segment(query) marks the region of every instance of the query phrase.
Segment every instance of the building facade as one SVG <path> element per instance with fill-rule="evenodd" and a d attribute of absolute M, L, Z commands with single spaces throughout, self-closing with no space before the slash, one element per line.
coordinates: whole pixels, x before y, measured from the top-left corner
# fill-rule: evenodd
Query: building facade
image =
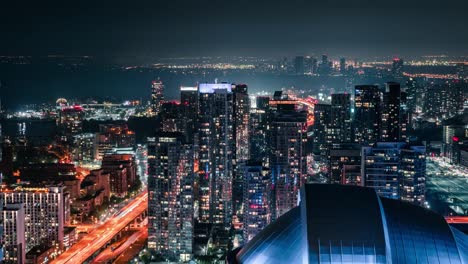
<path fill-rule="evenodd" d="M 268 138 L 269 153 L 269 163 L 274 195 L 273 193 L 272 197 L 275 205 L 273 209 L 272 218 L 275 219 L 288 211 L 297 204 L 298 192 L 301 186 L 305 183 L 307 175 L 307 157 L 306 153 L 307 135 L 307 112 L 297 110 L 297 102 L 293 100 L 289 100 L 287 95 L 276 92 L 277 96 L 269 103 L 272 108 L 270 115 Z"/>
<path fill-rule="evenodd" d="M 252 161 L 247 164 L 244 169 L 244 184 L 243 203 L 244 207 L 243 224 L 243 234 L 245 242 L 249 241 L 254 237 L 270 223 L 271 219 L 271 197 L 270 199 L 271 191 L 271 180 L 267 168 L 263 167 L 261 162 L 254 162 Z"/>
<path fill-rule="evenodd" d="M 58 187 L 45 187 L 41 188 L 19 187 L 9 190 L 3 189 L 1 193 L 3 200 L 3 207 L 12 204 L 23 204 L 24 210 L 25 231 L 26 252 L 35 246 L 40 245 L 52 246 L 57 250 L 61 250 L 64 234 L 65 212 L 68 211 L 69 204 L 65 202 L 64 187 L 56 186 Z"/>
<path fill-rule="evenodd" d="M 381 94 L 378 86 L 374 85 L 361 85 L 355 86 L 354 111 L 353 134 L 355 142 L 360 144 L 367 145 L 377 142 L 380 136 L 381 112 Z"/>
<path fill-rule="evenodd" d="M 374 188 L 379 195 L 386 198 L 399 199 L 423 206 L 425 201 L 425 179 L 426 163 L 425 146 L 409 145 L 404 142 L 378 142 L 372 147 L 363 147 L 362 151 L 361 174 L 365 182 L 366 187 Z"/>
<path fill-rule="evenodd" d="M 25 262 L 26 249 L 25 230 L 25 215 L 24 211 L 23 204 L 8 204 L 3 207 L 2 218 L 2 227 L 4 231 L 3 240 L 3 250 L 4 258 L 2 263 L 9 264 L 24 264 Z"/>
<path fill-rule="evenodd" d="M 204 83 L 199 85 L 200 98 L 199 103 L 199 182 L 199 222 L 206 223 L 222 224 L 226 227 L 231 226 L 231 219 L 233 211 L 232 198 L 233 168 L 233 161 L 235 157 L 234 140 L 233 100 L 232 85 L 227 83 Z"/>
<path fill-rule="evenodd" d="M 148 212 L 148 248 L 155 250 L 168 260 L 184 262 L 190 260 L 193 252 L 192 247 L 193 240 L 194 210 L 194 196 L 193 192 L 194 172 L 194 154 L 192 146 L 184 143 L 184 137 L 181 133 L 160 132 L 153 138 L 149 138 L 148 155 L 149 173 L 148 183 L 149 203 Z"/>
<path fill-rule="evenodd" d="M 158 79 L 159 80 L 153 80 L 151 86 L 151 108 L 152 112 L 154 115 L 158 115 L 161 111 L 161 107 L 164 100 L 164 85 L 162 81 Z"/>

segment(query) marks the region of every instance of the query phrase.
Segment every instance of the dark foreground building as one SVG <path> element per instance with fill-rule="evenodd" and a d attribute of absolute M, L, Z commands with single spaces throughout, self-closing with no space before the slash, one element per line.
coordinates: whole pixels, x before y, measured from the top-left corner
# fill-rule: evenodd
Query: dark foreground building
<path fill-rule="evenodd" d="M 447 224 L 443 217 L 429 210 L 401 201 L 379 197 L 373 189 L 353 186 L 307 184 L 302 188 L 300 205 L 290 210 L 268 226 L 243 247 L 232 252 L 228 258 L 228 263 L 370 263 L 445 263 L 458 264 L 468 263 L 468 236 Z"/>

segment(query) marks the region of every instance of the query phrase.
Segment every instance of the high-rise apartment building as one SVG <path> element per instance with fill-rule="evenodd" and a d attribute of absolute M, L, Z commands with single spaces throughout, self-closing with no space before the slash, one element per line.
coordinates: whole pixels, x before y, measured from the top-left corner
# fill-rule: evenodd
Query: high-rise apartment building
<path fill-rule="evenodd" d="M 350 94 L 346 93 L 340 94 L 332 94 L 331 109 L 331 117 L 330 126 L 327 132 L 331 138 L 329 139 L 334 143 L 351 142 L 351 127 L 352 123 L 351 114 L 351 101 Z"/>
<path fill-rule="evenodd" d="M 256 97 L 256 108 L 252 109 L 250 113 L 249 128 L 249 145 L 250 159 L 255 160 L 260 160 L 266 165 L 268 153 L 267 137 L 268 121 L 269 109 L 269 105 L 270 97 Z"/>
<path fill-rule="evenodd" d="M 268 169 L 263 166 L 261 162 L 253 161 L 249 161 L 244 168 L 244 174 L 243 203 L 244 207 L 243 214 L 243 228 L 244 241 L 246 242 L 250 240 L 271 222 L 271 197 L 270 199 L 271 192 L 271 181 Z"/>
<path fill-rule="evenodd" d="M 64 193 L 64 187 L 57 186 L 55 187 L 18 187 L 14 189 L 2 189 L 1 195 L 3 199 L 3 206 L 14 204 L 23 204 L 24 209 L 25 235 L 26 246 L 25 247 L 26 252 L 35 246 L 40 245 L 45 245 L 60 249 L 62 245 L 64 234 L 65 212 L 69 210 L 69 205 L 66 201 Z"/>
<path fill-rule="evenodd" d="M 25 230 L 25 212 L 23 206 L 20 202 L 16 204 L 8 204 L 3 206 L 3 210 L 1 218 L 1 227 L 4 231 L 3 240 L 2 247 L 3 245 L 3 250 L 4 258 L 2 263 L 9 264 L 24 264 L 25 262 L 26 249 Z"/>
<path fill-rule="evenodd" d="M 456 115 L 462 111 L 463 107 L 464 99 L 463 90 L 467 89 L 468 85 L 466 81 L 456 80 L 451 81 L 447 81 L 442 83 L 429 83 L 426 87 L 426 91 L 424 101 L 423 113 L 429 117 L 431 117 L 437 120 L 444 120 Z"/>
<path fill-rule="evenodd" d="M 288 98 L 288 95 L 281 92 L 275 92 L 274 100 L 270 101 L 270 105 L 272 108 L 269 124 L 268 143 L 270 150 L 269 161 L 270 171 L 274 193 L 273 198 L 274 203 L 273 218 L 274 219 L 287 212 L 297 204 L 298 194 L 300 187 L 305 183 L 307 174 L 306 162 L 307 126 L 307 112 L 297 110 L 297 102 Z"/>
<path fill-rule="evenodd" d="M 330 104 L 316 104 L 314 108 L 314 123 L 312 128 L 313 134 L 313 153 L 322 157 L 326 157 L 328 148 L 327 139 L 327 130 L 331 124 L 331 109 L 332 109 Z"/>
<path fill-rule="evenodd" d="M 417 205 L 424 206 L 426 201 L 425 196 L 425 192 L 426 158 L 425 154 L 426 150 L 425 146 L 408 146 L 400 150 L 400 171 L 401 175 L 400 188 L 400 199 Z"/>
<path fill-rule="evenodd" d="M 234 132 L 233 98 L 232 85 L 227 83 L 201 83 L 199 88 L 199 146 L 199 221 L 203 223 L 223 224 L 226 228 L 231 225 L 231 218 L 233 213 L 232 200 L 233 166 L 233 161 L 235 157 Z"/>
<path fill-rule="evenodd" d="M 400 165 L 400 150 L 404 147 L 405 143 L 403 142 L 377 142 L 374 147 L 362 147 L 362 161 L 361 165 L 362 175 L 365 181 L 365 186 L 374 188 L 378 194 L 384 197 L 396 199 L 400 198 L 399 188 L 400 180 L 399 163 Z"/>
<path fill-rule="evenodd" d="M 197 124 L 199 101 L 199 93 L 197 87 L 181 87 L 180 90 L 181 103 L 183 111 L 183 121 L 185 125 L 186 131 L 186 138 L 187 142 L 194 142 L 194 138 L 198 128 Z"/>
<path fill-rule="evenodd" d="M 157 251 L 165 258 L 172 261 L 176 261 L 185 262 L 191 259 L 193 251 L 192 249 L 193 237 L 194 213 L 194 196 L 193 192 L 194 174 L 194 155 L 193 146 L 184 142 L 185 138 L 183 134 L 171 132 L 158 132 L 154 138 L 149 138 L 148 155 L 148 191 L 149 195 L 148 208 L 148 247 Z"/>
<path fill-rule="evenodd" d="M 248 160 L 250 156 L 249 153 L 249 124 L 250 102 L 247 85 L 243 84 L 238 84 L 233 87 L 232 91 L 233 93 L 233 111 L 234 117 L 233 121 L 234 125 L 234 135 L 236 151 L 236 161 L 241 162 Z"/>
<path fill-rule="evenodd" d="M 354 117 L 353 130 L 354 141 L 359 144 L 368 145 L 379 141 L 380 134 L 381 114 L 381 94 L 378 86 L 374 85 L 359 85 L 355 87 Z"/>
<path fill-rule="evenodd" d="M 250 158 L 249 147 L 249 132 L 250 110 L 250 100 L 248 94 L 248 88 L 246 84 L 237 84 L 232 86 L 233 98 L 233 132 L 235 155 L 233 166 L 233 175 L 234 179 L 233 184 L 233 207 L 234 213 L 240 212 L 242 207 L 243 183 L 243 167 L 248 159 Z"/>
<path fill-rule="evenodd" d="M 395 199 L 402 199 L 419 205 L 423 205 L 425 201 L 425 169 L 426 165 L 425 154 L 425 146 L 409 145 L 404 142 L 378 142 L 372 147 L 363 147 L 362 152 L 361 173 L 367 187 L 374 188 L 378 194 L 384 197 Z"/>
<path fill-rule="evenodd" d="M 397 142 L 402 140 L 401 131 L 402 124 L 401 107 L 401 93 L 400 84 L 395 82 L 389 82 L 385 84 L 385 90 L 383 94 L 382 110 L 381 119 L 381 129 L 380 133 L 381 137 L 381 141 L 388 142 Z"/>
<path fill-rule="evenodd" d="M 161 111 L 161 107 L 164 100 L 164 85 L 162 81 L 158 79 L 159 80 L 154 80 L 152 81 L 151 92 L 151 107 L 152 113 L 156 115 L 160 113 Z"/>

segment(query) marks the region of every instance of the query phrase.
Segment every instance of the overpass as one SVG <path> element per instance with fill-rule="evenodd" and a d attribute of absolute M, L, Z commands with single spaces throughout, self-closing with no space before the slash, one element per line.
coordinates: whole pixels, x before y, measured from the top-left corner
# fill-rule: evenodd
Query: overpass
<path fill-rule="evenodd" d="M 147 205 L 148 195 L 146 190 L 136 197 L 118 212 L 97 228 L 85 236 L 74 245 L 55 259 L 51 261 L 52 264 L 83 263 L 92 258 L 95 253 L 100 251 L 103 248 L 117 235 L 124 229 L 139 219 L 139 220 L 143 220 L 147 210 Z"/>

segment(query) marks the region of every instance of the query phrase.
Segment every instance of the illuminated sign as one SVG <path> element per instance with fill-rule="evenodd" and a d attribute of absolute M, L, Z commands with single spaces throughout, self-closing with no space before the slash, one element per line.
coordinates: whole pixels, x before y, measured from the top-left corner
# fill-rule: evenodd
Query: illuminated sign
<path fill-rule="evenodd" d="M 198 89 L 197 87 L 193 87 L 181 86 L 180 89 L 180 91 L 197 91 Z"/>
<path fill-rule="evenodd" d="M 202 93 L 214 93 L 215 90 L 221 90 L 223 89 L 228 91 L 226 92 L 232 92 L 232 85 L 227 83 L 202 83 L 200 84 L 199 85 L 199 92 Z"/>

